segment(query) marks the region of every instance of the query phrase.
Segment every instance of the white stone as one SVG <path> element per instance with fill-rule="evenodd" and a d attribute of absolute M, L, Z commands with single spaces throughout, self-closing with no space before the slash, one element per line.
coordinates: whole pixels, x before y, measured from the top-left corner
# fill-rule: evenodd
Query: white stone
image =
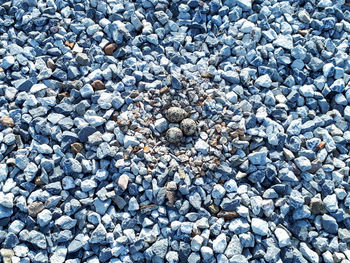
<path fill-rule="evenodd" d="M 268 235 L 269 231 L 268 223 L 266 221 L 259 218 L 253 218 L 251 223 L 252 231 L 256 234 L 263 236 L 264 236 Z"/>
<path fill-rule="evenodd" d="M 269 75 L 267 74 L 261 76 L 256 79 L 255 84 L 260 87 L 267 88 L 271 87 L 272 83 L 272 81 Z"/>
<path fill-rule="evenodd" d="M 226 249 L 227 245 L 226 235 L 223 233 L 219 234 L 221 235 L 216 236 L 218 237 L 213 241 L 213 249 L 216 253 L 220 254 L 224 253 L 225 249 Z"/>
<path fill-rule="evenodd" d="M 276 228 L 275 233 L 275 235 L 279 243 L 279 246 L 280 248 L 288 246 L 291 244 L 291 240 L 289 235 L 286 230 L 285 230 L 282 228 Z"/>

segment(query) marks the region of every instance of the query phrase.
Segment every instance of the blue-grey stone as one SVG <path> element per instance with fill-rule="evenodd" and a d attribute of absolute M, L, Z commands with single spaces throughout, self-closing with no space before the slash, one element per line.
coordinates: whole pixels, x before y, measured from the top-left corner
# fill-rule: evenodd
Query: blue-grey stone
<path fill-rule="evenodd" d="M 324 214 L 321 219 L 322 223 L 322 226 L 325 231 L 331 234 L 336 234 L 338 231 L 338 225 L 334 217 L 330 216 L 326 214 Z"/>

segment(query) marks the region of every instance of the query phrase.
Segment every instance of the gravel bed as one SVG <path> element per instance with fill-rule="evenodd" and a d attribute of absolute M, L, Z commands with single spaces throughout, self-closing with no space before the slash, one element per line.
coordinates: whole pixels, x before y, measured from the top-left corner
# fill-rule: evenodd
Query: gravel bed
<path fill-rule="evenodd" d="M 80 263 L 191 262 L 222 263 L 273 262 L 350 263 L 350 0 L 344 0 L 88 0 L 0 0 L 0 262 L 9 263 Z"/>

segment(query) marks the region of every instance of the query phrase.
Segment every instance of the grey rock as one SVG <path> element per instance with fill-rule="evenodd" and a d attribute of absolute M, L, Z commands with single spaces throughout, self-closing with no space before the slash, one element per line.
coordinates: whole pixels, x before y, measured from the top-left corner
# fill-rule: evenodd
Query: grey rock
<path fill-rule="evenodd" d="M 47 247 L 47 242 L 45 237 L 44 234 L 41 233 L 35 230 L 33 230 L 29 232 L 28 241 L 29 242 L 34 245 L 35 245 L 41 249 L 46 249 Z"/>
<path fill-rule="evenodd" d="M 317 253 L 309 248 L 307 244 L 303 242 L 301 242 L 300 245 L 300 251 L 304 257 L 310 261 L 310 262 L 314 263 L 318 263 L 319 261 L 319 257 Z"/>
<path fill-rule="evenodd" d="M 78 64 L 82 66 L 86 66 L 89 65 L 89 61 L 90 63 L 88 55 L 84 53 L 78 53 L 76 56 L 76 60 Z"/>
<path fill-rule="evenodd" d="M 166 131 L 168 127 L 168 123 L 166 119 L 164 118 L 159 118 L 161 119 L 157 119 L 154 124 L 155 125 L 155 129 L 159 132 L 162 133 Z"/>
<path fill-rule="evenodd" d="M 336 234 L 338 231 L 338 225 L 336 221 L 333 217 L 326 214 L 324 214 L 321 219 L 323 228 L 325 231 L 331 234 Z"/>

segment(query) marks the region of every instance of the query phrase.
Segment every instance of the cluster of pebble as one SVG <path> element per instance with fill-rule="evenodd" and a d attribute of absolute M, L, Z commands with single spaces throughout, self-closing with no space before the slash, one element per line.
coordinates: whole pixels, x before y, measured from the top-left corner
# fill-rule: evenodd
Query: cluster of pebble
<path fill-rule="evenodd" d="M 218 262 L 222 263 L 271 262 L 333 262 L 350 263 L 350 105 L 350 3 L 345 0 L 131 0 L 0 0 L 0 255 L 4 263 L 50 262 L 54 263 L 141 262 Z"/>

